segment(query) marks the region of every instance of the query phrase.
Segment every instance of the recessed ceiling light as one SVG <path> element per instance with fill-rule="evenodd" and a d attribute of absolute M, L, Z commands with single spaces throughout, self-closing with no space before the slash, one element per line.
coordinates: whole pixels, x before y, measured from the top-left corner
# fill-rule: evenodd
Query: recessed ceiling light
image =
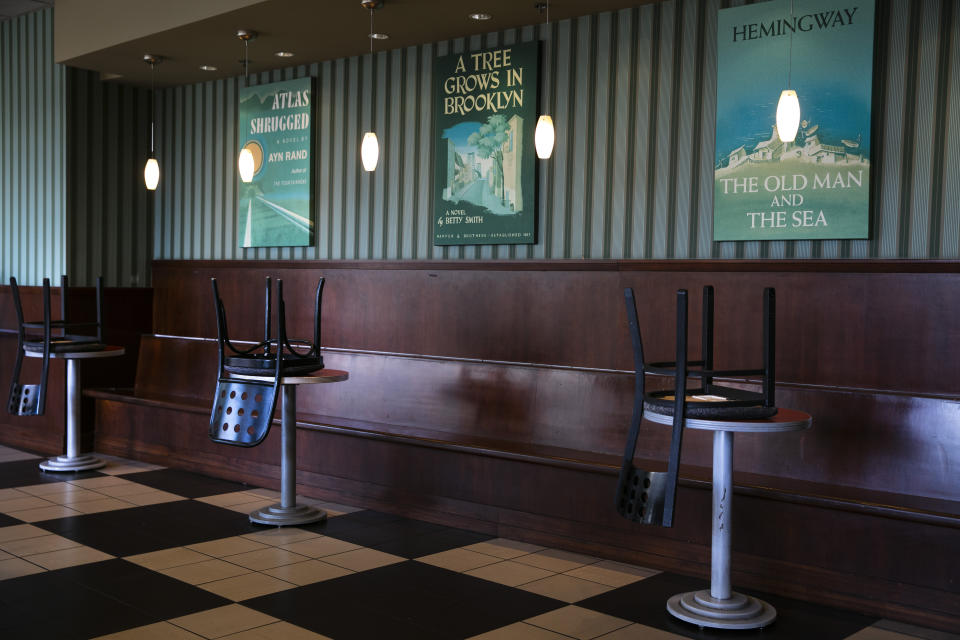
<path fill-rule="evenodd" d="M 491 14 L 483 12 L 478 12 L 469 14 L 469 18 L 476 21 L 484 21 L 489 20 L 493 17 Z"/>
<path fill-rule="evenodd" d="M 273 54 L 277 57 L 286 58 L 292 57 L 295 55 L 293 52 L 285 51 L 278 51 Z"/>
<path fill-rule="evenodd" d="M 209 65 L 201 65 L 199 68 L 204 71 L 216 71 L 219 69 L 215 66 Z"/>
<path fill-rule="evenodd" d="M 376 40 L 385 40 L 389 38 L 389 35 L 388 35 L 384 33 L 371 33 L 370 35 L 369 33 L 369 38 Z"/>

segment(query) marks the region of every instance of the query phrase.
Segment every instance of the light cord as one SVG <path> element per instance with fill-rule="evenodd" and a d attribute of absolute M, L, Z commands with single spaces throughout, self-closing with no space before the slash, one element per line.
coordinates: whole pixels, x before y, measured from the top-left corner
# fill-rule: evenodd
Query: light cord
<path fill-rule="evenodd" d="M 248 52 L 249 40 L 244 38 L 244 68 L 245 82 L 246 86 L 249 86 L 249 67 Z"/>
<path fill-rule="evenodd" d="M 155 62 L 151 62 L 151 139 L 151 143 L 150 147 L 151 157 L 153 157 L 155 149 L 154 146 L 155 111 Z"/>
<path fill-rule="evenodd" d="M 550 74 L 547 68 L 551 60 L 550 56 L 551 52 L 551 43 L 550 12 L 550 4 L 549 0 L 546 0 L 546 44 L 545 48 L 546 58 L 546 62 L 542 67 L 545 72 L 545 93 L 552 102 L 552 96 L 550 92 L 551 87 L 550 82 Z"/>
<path fill-rule="evenodd" d="M 788 77 L 787 88 L 791 90 L 792 86 L 791 84 L 792 78 L 792 50 L 793 28 L 790 33 L 789 46 L 788 71 Z M 794 0 L 791 0 L 790 7 L 790 16 L 795 28 L 794 13 Z"/>

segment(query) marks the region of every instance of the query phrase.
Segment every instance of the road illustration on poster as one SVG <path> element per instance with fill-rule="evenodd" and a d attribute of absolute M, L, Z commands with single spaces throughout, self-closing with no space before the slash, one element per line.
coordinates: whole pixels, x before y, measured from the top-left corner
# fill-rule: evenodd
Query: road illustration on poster
<path fill-rule="evenodd" d="M 247 183 L 240 181 L 238 189 L 238 231 L 239 245 L 244 248 L 255 247 L 305 246 L 311 245 L 314 222 L 311 203 L 312 179 L 311 163 L 313 83 L 312 77 L 244 88 L 239 90 L 238 120 L 238 142 L 241 149 L 250 150 L 253 161 L 253 179 Z"/>

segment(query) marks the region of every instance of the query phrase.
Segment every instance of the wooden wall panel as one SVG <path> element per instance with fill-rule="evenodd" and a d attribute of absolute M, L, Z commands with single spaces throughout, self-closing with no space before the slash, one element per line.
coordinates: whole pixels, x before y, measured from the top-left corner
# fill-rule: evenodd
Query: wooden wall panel
<path fill-rule="evenodd" d="M 943 560 L 953 552 L 960 521 L 960 500 L 953 471 L 960 462 L 960 394 L 956 388 L 958 335 L 960 264 L 946 261 L 515 261 L 511 262 L 155 261 L 154 336 L 145 337 L 136 380 L 138 397 L 98 393 L 98 446 L 105 450 L 276 487 L 278 472 L 277 433 L 261 448 L 243 449 L 214 445 L 205 435 L 216 366 L 210 276 L 218 277 L 234 336 L 259 338 L 264 275 L 282 276 L 286 285 L 291 334 L 310 335 L 312 289 L 321 274 L 327 278 L 323 342 L 327 367 L 349 370 L 351 380 L 298 393 L 298 479 L 303 493 L 697 575 L 705 575 L 708 557 L 710 433 L 689 430 L 685 435 L 677 527 L 667 530 L 630 524 L 617 516 L 612 503 L 618 465 L 631 414 L 632 374 L 622 295 L 627 284 L 637 290 L 648 357 L 669 357 L 673 350 L 675 290 L 684 286 L 693 292 L 691 334 L 699 332 L 699 287 L 709 282 L 717 287 L 717 362 L 740 367 L 760 359 L 760 296 L 764 285 L 777 287 L 778 404 L 811 412 L 814 426 L 804 433 L 738 435 L 734 456 L 737 528 L 735 577 L 737 584 L 944 628 L 959 624 L 960 592 Z M 669 429 L 645 423 L 636 454 L 641 468 L 663 469 Z"/>
<path fill-rule="evenodd" d="M 479 450 L 452 451 L 406 443 L 302 429 L 298 431 L 297 481 L 299 494 L 355 504 L 520 540 L 705 577 L 709 569 L 709 485 L 684 483 L 679 490 L 677 518 L 673 529 L 644 526 L 621 519 L 612 508 L 616 469 L 574 469 L 488 456 Z M 957 529 L 814 505 L 800 505 L 739 493 L 734 503 L 734 582 L 746 589 L 757 589 L 946 629 L 957 628 L 960 599 L 950 564 L 941 560 L 954 554 Z M 105 399 L 98 401 L 98 450 L 169 465 L 171 458 L 184 468 L 273 488 L 279 487 L 279 432 L 275 429 L 260 447 L 249 449 L 213 444 L 206 436 L 206 411 L 182 412 L 150 408 L 131 413 L 126 403 Z"/>
<path fill-rule="evenodd" d="M 63 453 L 65 418 L 65 363 L 59 359 L 50 361 L 46 410 L 43 416 L 12 416 L 7 413 L 6 406 L 17 348 L 16 317 L 9 286 L 0 286 L 0 404 L 0 442 L 47 454 Z M 104 289 L 104 339 L 107 343 L 124 346 L 127 355 L 115 359 L 85 361 L 81 366 L 81 380 L 83 388 L 98 387 L 133 387 L 142 333 L 149 332 L 152 313 L 152 289 Z M 68 312 L 75 320 L 95 318 L 95 292 L 93 288 L 71 287 Z M 42 289 L 38 287 L 21 287 L 20 291 L 26 321 L 42 318 Z M 84 398 L 81 403 L 81 451 L 92 451 L 94 425 L 93 402 Z M 39 381 L 41 369 L 39 359 L 25 358 L 20 381 L 35 383 Z M 60 318 L 60 298 L 58 287 L 51 290 L 51 303 L 54 319 Z"/>
<path fill-rule="evenodd" d="M 692 352 L 699 350 L 699 289 L 708 282 L 716 286 L 717 363 L 733 367 L 755 366 L 761 358 L 761 291 L 770 284 L 778 289 L 777 360 L 780 404 L 810 411 L 816 424 L 809 433 L 743 438 L 736 468 L 742 472 L 945 500 L 959 498 L 949 470 L 960 463 L 960 437 L 942 425 L 960 422 L 960 361 L 942 354 L 960 353 L 960 298 L 952 294 L 960 284 L 960 266 L 954 263 L 805 262 L 751 263 L 632 262 L 396 263 L 356 262 L 155 262 L 155 331 L 160 334 L 212 337 L 214 333 L 209 277 L 218 277 L 234 337 L 255 337 L 262 332 L 262 280 L 268 273 L 285 279 L 291 335 L 310 335 L 312 289 L 321 274 L 326 277 L 323 342 L 329 365 L 353 371 L 352 381 L 303 396 L 301 411 L 362 423 L 381 423 L 453 433 L 460 438 L 528 442 L 611 456 L 619 455 L 631 411 L 631 359 L 621 292 L 624 286 L 635 287 L 648 359 L 672 358 L 675 289 L 690 288 Z M 695 434 L 687 439 L 683 458 L 688 465 L 710 466 L 710 440 Z M 641 439 L 638 456 L 651 459 L 663 458 L 667 434 L 654 428 Z M 188 381 L 178 393 L 191 394 Z"/>
<path fill-rule="evenodd" d="M 669 359 L 674 339 L 675 291 L 681 287 L 690 290 L 692 349 L 699 349 L 699 314 L 702 285 L 711 284 L 716 288 L 717 362 L 737 366 L 760 362 L 761 291 L 767 286 L 776 286 L 778 310 L 777 378 L 786 383 L 936 395 L 956 395 L 960 360 L 943 354 L 960 353 L 960 325 L 956 324 L 960 263 L 785 262 L 596 261 L 475 263 L 299 261 L 295 262 L 155 261 L 156 300 L 154 324 L 156 334 L 216 337 L 209 277 L 217 277 L 227 310 L 232 338 L 254 338 L 262 334 L 263 282 L 267 275 L 285 279 L 289 334 L 312 335 L 312 293 L 320 276 L 326 277 L 322 340 L 324 347 L 618 370 L 633 369 L 621 291 L 628 286 L 635 288 L 644 339 L 652 359 Z M 191 300 L 191 313 L 184 313 L 182 300 Z"/>

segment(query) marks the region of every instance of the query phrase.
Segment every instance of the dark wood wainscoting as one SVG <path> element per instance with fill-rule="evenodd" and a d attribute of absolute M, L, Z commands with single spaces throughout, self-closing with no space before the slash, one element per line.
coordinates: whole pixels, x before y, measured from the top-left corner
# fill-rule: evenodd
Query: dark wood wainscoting
<path fill-rule="evenodd" d="M 777 287 L 778 404 L 806 410 L 814 416 L 813 429 L 804 433 L 737 436 L 735 460 L 735 583 L 947 629 L 960 626 L 960 588 L 945 558 L 960 553 L 960 496 L 955 473 L 960 457 L 960 263 L 946 262 L 432 262 L 233 262 L 165 261 L 154 263 L 154 334 L 143 339 L 134 389 L 97 391 L 97 449 L 272 486 L 278 485 L 279 435 L 276 429 L 258 449 L 217 446 L 206 438 L 206 425 L 216 368 L 210 276 L 218 279 L 233 337 L 253 339 L 262 333 L 263 277 L 284 278 L 290 335 L 310 335 L 312 291 L 320 274 L 326 277 L 322 340 L 328 367 L 350 370 L 351 380 L 298 394 L 298 483 L 301 492 L 701 576 L 709 572 L 709 436 L 691 430 L 685 439 L 677 525 L 669 530 L 626 523 L 613 510 L 613 491 L 632 404 L 631 360 L 621 291 L 628 285 L 636 290 L 648 358 L 669 359 L 673 348 L 674 294 L 679 287 L 691 290 L 692 336 L 699 335 L 699 288 L 713 283 L 717 298 L 717 362 L 730 368 L 754 364 L 760 358 L 760 305 L 763 286 Z M 656 468 L 666 459 L 667 429 L 646 424 L 637 453 L 638 465 Z"/>
<path fill-rule="evenodd" d="M 26 417 L 9 415 L 6 406 L 17 348 L 17 321 L 10 286 L 0 286 L 0 398 L 3 408 L 0 412 L 0 443 L 48 454 L 63 454 L 65 445 L 65 367 L 62 361 L 53 360 L 49 369 L 46 415 Z M 87 361 L 82 365 L 81 374 L 83 387 L 128 386 L 134 378 L 141 335 L 150 332 L 151 327 L 153 291 L 147 288 L 109 288 L 104 290 L 104 338 L 107 343 L 125 346 L 126 356 L 106 361 Z M 73 318 L 82 319 L 95 318 L 95 288 L 70 287 L 68 314 Z M 42 287 L 21 287 L 20 291 L 25 319 L 29 321 L 43 318 Z M 84 400 L 81 404 L 81 450 L 92 451 L 94 425 L 93 402 Z M 33 383 L 39 380 L 41 367 L 38 359 L 26 358 L 20 380 Z M 59 287 L 55 285 L 50 292 L 54 319 L 60 318 L 60 300 Z"/>

